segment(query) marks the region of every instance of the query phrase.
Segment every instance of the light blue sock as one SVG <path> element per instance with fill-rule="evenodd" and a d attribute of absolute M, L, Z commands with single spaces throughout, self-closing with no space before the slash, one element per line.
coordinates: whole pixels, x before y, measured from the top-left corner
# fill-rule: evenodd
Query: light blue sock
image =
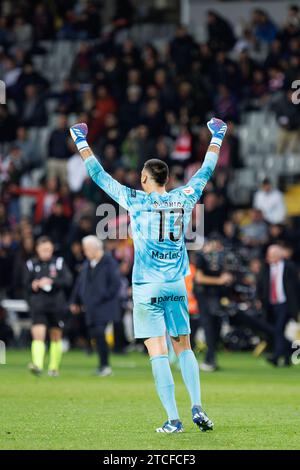
<path fill-rule="evenodd" d="M 155 356 L 150 359 L 157 392 L 162 403 L 167 413 L 169 420 L 178 420 L 179 418 L 177 407 L 175 399 L 175 387 L 173 378 L 167 354 L 159 356 Z"/>
<path fill-rule="evenodd" d="M 192 407 L 196 405 L 201 406 L 201 398 L 200 379 L 199 366 L 193 351 L 191 350 L 185 350 L 178 355 L 182 375 L 184 382 L 190 396 L 191 402 Z"/>

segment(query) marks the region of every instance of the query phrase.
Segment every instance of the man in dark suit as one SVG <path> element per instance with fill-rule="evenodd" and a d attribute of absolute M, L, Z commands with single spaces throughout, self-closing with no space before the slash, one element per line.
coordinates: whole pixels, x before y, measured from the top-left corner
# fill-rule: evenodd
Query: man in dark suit
<path fill-rule="evenodd" d="M 290 364 L 291 346 L 284 335 L 285 328 L 290 318 L 297 318 L 299 309 L 298 292 L 299 284 L 296 270 L 292 262 L 285 260 L 282 248 L 277 245 L 272 245 L 267 249 L 266 263 L 261 272 L 258 282 L 257 291 L 258 297 L 266 311 L 268 316 L 274 327 L 274 336 L 273 355 L 270 361 L 273 365 L 277 366 L 281 357 L 283 357 L 285 366 Z"/>
<path fill-rule="evenodd" d="M 109 322 L 118 320 L 120 313 L 120 302 L 119 298 L 120 280 L 120 274 L 118 264 L 109 253 L 104 252 L 102 242 L 95 236 L 90 235 L 83 238 L 82 243 L 84 253 L 87 259 L 78 277 L 71 296 L 71 302 L 70 309 L 73 314 L 79 313 L 81 306 L 84 308 L 86 321 L 90 338 L 95 339 L 99 358 L 99 364 L 98 375 L 102 377 L 111 375 L 112 371 L 109 365 L 109 350 L 105 336 L 105 330 Z"/>

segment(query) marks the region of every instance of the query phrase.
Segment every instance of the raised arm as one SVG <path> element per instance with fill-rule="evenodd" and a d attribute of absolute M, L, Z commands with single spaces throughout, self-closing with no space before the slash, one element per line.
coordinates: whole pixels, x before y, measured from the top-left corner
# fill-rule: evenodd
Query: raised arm
<path fill-rule="evenodd" d="M 201 167 L 192 177 L 187 184 L 187 186 L 192 188 L 199 199 L 205 186 L 211 177 L 216 166 L 222 142 L 227 130 L 227 125 L 221 120 L 216 118 L 212 118 L 207 124 L 208 128 L 212 134 L 212 138 L 210 144 L 206 153 L 204 161 Z"/>
<path fill-rule="evenodd" d="M 134 193 L 133 190 L 121 184 L 109 175 L 104 169 L 93 153 L 87 142 L 86 138 L 88 131 L 88 126 L 84 123 L 73 125 L 70 129 L 71 136 L 85 164 L 88 173 L 95 183 L 109 195 L 113 199 L 128 211 L 131 204 L 131 198 Z"/>

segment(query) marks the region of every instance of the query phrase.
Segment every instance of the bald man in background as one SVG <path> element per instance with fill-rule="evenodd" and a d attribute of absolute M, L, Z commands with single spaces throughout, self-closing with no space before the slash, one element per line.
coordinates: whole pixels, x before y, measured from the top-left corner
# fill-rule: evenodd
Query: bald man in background
<path fill-rule="evenodd" d="M 284 335 L 285 328 L 288 322 L 292 318 L 297 319 L 299 310 L 299 300 L 298 295 L 299 283 L 297 271 L 293 263 L 285 259 L 283 249 L 277 245 L 270 245 L 266 254 L 266 262 L 262 269 L 258 282 L 257 290 L 258 298 L 261 302 L 267 314 L 269 322 L 273 324 L 274 330 L 273 353 L 269 361 L 275 366 L 279 365 L 282 357 L 286 366 L 290 365 L 290 357 L 292 352 L 290 343 L 287 340 Z"/>

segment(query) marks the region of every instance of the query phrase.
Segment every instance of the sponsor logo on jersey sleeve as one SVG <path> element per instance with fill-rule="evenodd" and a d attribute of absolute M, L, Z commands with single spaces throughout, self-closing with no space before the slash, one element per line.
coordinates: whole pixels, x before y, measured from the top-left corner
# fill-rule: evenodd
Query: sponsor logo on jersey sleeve
<path fill-rule="evenodd" d="M 194 194 L 195 190 L 194 192 L 194 189 L 190 186 L 183 188 L 183 192 L 187 195 L 191 195 Z"/>

